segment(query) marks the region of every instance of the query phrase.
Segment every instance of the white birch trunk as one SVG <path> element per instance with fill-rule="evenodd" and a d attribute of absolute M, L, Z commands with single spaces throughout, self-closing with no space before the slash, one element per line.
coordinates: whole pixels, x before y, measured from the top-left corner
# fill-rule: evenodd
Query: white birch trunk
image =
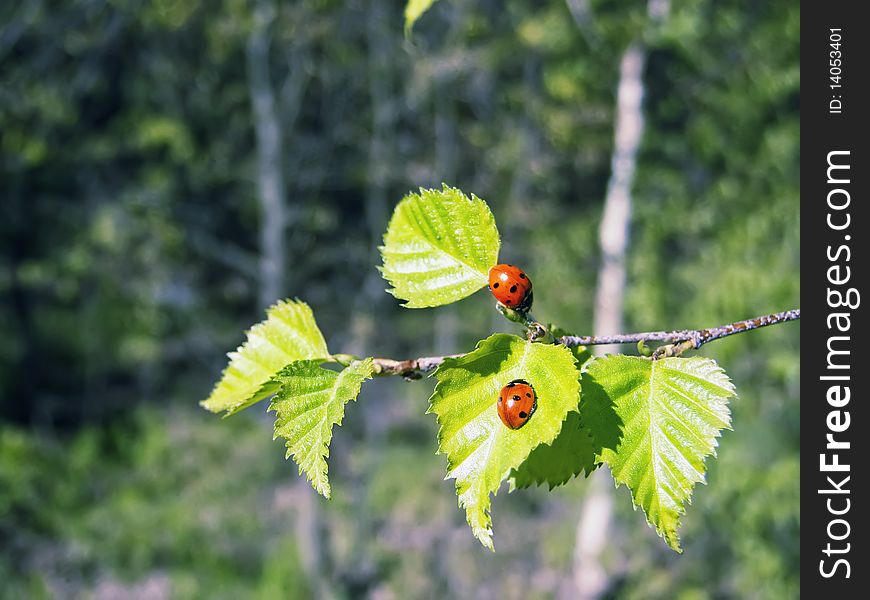
<path fill-rule="evenodd" d="M 276 105 L 269 67 L 270 28 L 276 14 L 276 8 L 271 0 L 261 0 L 256 5 L 253 28 L 248 41 L 247 50 L 249 85 L 255 125 L 258 157 L 257 185 L 260 214 L 259 304 L 262 309 L 275 302 L 281 295 L 285 262 L 284 230 L 286 221 L 285 184 L 282 169 L 282 128 Z"/>
<path fill-rule="evenodd" d="M 644 132 L 643 99 L 644 95 L 643 72 L 646 64 L 647 52 L 641 41 L 636 41 L 626 49 L 621 59 L 620 66 L 611 172 L 599 233 L 602 261 L 599 269 L 595 300 L 594 335 L 616 334 L 623 331 L 626 267 L 632 207 L 631 193 L 635 175 L 637 155 Z M 613 509 L 613 486 L 610 474 L 603 467 L 590 477 L 590 487 L 577 524 L 574 560 L 574 598 L 585 600 L 600 598 L 608 589 L 612 578 L 602 560 L 602 554 L 611 537 L 610 531 Z M 647 8 L 651 23 L 659 22 L 665 18 L 669 9 L 669 0 L 650 0 Z M 595 356 L 618 352 L 619 345 L 594 347 Z"/>
<path fill-rule="evenodd" d="M 250 93 L 255 127 L 258 162 L 257 184 L 260 213 L 259 304 L 263 309 L 283 296 L 286 261 L 285 233 L 287 224 L 286 190 L 283 169 L 283 120 L 278 106 L 270 72 L 271 27 L 277 15 L 277 10 L 274 0 L 258 0 L 254 8 L 253 25 L 247 44 L 247 61 Z M 326 572 L 327 557 L 322 539 L 325 534 L 320 513 L 319 498 L 304 478 L 300 478 L 296 484 L 295 519 L 295 538 L 302 566 L 312 590 L 321 598 L 335 597 Z M 295 77 L 294 81 L 301 87 L 304 77 Z M 294 100 L 301 103 L 301 89 Z M 288 93 L 285 99 L 294 99 L 294 94 Z M 293 119 L 299 113 L 292 114 L 293 106 L 289 106 Z"/>

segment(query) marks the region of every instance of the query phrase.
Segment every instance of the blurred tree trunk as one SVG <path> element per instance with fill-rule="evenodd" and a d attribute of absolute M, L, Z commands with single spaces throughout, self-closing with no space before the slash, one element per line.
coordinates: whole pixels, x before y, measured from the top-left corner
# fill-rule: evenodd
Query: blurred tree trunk
<path fill-rule="evenodd" d="M 264 309 L 283 295 L 287 251 L 284 234 L 287 226 L 286 187 L 283 172 L 283 138 L 285 123 L 280 112 L 271 78 L 270 65 L 271 28 L 277 16 L 277 9 L 273 0 L 257 0 L 254 8 L 253 23 L 247 46 L 247 58 L 249 85 L 255 127 L 258 158 L 257 184 L 260 213 L 259 306 Z M 334 597 L 328 575 L 326 545 L 322 541 L 325 535 L 316 494 L 304 477 L 297 480 L 295 536 L 302 565 L 311 588 L 322 598 Z M 295 118 L 301 101 L 303 80 L 298 73 L 291 73 L 284 88 L 282 107 Z"/>
<path fill-rule="evenodd" d="M 285 256 L 284 233 L 286 217 L 285 198 L 286 193 L 282 167 L 282 130 L 270 74 L 269 52 L 271 39 L 270 30 L 276 15 L 276 8 L 272 0 L 258 0 L 255 7 L 252 30 L 247 45 L 249 85 L 255 124 L 258 155 L 258 172 L 257 181 L 260 210 L 260 251 L 259 272 L 260 278 L 259 303 L 260 307 L 267 307 L 281 296 L 285 268 Z"/>
<path fill-rule="evenodd" d="M 371 111 L 371 134 L 369 145 L 364 213 L 369 239 L 369 264 L 377 264 L 381 261 L 378 249 L 387 224 L 390 187 L 394 165 L 394 149 L 393 145 L 395 117 L 398 108 L 392 87 L 393 68 L 390 24 L 392 21 L 383 0 L 371 0 L 366 26 L 368 88 Z M 370 266 L 363 284 L 363 293 L 358 296 L 354 315 L 367 321 L 359 340 L 357 351 L 363 353 L 374 332 L 377 313 L 383 305 L 384 283 L 379 273 Z"/>
<path fill-rule="evenodd" d="M 636 39 L 623 53 L 620 64 L 614 132 L 614 145 L 611 160 L 611 171 L 599 233 L 601 258 L 596 291 L 594 321 L 594 335 L 619 334 L 624 328 L 624 306 L 627 257 L 632 206 L 631 193 L 635 175 L 637 155 L 644 132 L 643 102 L 644 92 L 643 75 L 648 55 L 642 39 Z M 611 576 L 602 560 L 602 555 L 606 545 L 611 539 L 610 531 L 613 508 L 613 487 L 610 474 L 602 468 L 592 475 L 576 530 L 574 565 L 575 598 L 582 600 L 600 598 L 611 585 Z M 667 13 L 669 0 L 648 0 L 647 11 L 652 22 L 660 22 Z M 593 347 L 594 355 L 599 356 L 620 351 L 618 345 Z"/>
<path fill-rule="evenodd" d="M 384 309 L 384 284 L 379 272 L 370 266 L 380 262 L 379 246 L 387 224 L 394 165 L 394 125 L 398 108 L 393 87 L 395 62 L 391 59 L 395 52 L 391 27 L 396 21 L 389 12 L 384 0 L 370 0 L 365 16 L 365 30 L 366 56 L 363 65 L 366 70 L 370 111 L 370 130 L 366 166 L 366 182 L 363 210 L 368 252 L 362 256 L 366 263 L 360 293 L 355 295 L 351 320 L 351 333 L 347 351 L 364 357 L 373 351 L 373 341 L 378 352 L 391 353 L 390 339 L 376 339 Z M 379 404 L 387 399 L 383 380 L 371 383 L 369 409 L 361 412 L 361 425 L 351 425 L 359 439 L 353 441 L 366 449 L 361 460 L 353 462 L 349 479 L 353 497 L 363 505 L 369 495 L 369 475 L 380 469 L 383 456 L 384 432 Z M 353 596 L 365 595 L 377 584 L 379 575 L 375 561 L 366 551 L 378 534 L 374 521 L 367 510 L 355 510 L 342 534 L 350 540 L 350 548 L 338 569 L 344 582 L 346 595 Z"/>
<path fill-rule="evenodd" d="M 368 145 L 366 188 L 363 210 L 368 238 L 369 264 L 376 264 L 381 261 L 378 248 L 387 224 L 390 185 L 394 159 L 393 145 L 395 114 L 397 108 L 392 87 L 390 32 L 389 27 L 390 19 L 382 0 L 371 0 L 366 20 L 367 68 L 368 91 L 371 109 L 371 132 Z M 361 293 L 355 296 L 351 339 L 348 352 L 361 355 L 370 350 L 368 342 L 372 339 L 376 328 L 377 313 L 383 306 L 383 280 L 374 268 L 366 268 Z"/>
<path fill-rule="evenodd" d="M 612 169 L 599 234 L 602 262 L 599 269 L 595 300 L 594 331 L 595 335 L 614 334 L 623 331 L 623 311 L 625 284 L 625 268 L 631 212 L 631 185 L 633 181 L 637 153 L 643 130 L 642 102 L 643 92 L 642 75 L 645 58 L 644 50 L 637 44 L 633 44 L 623 54 L 620 67 L 614 149 L 611 164 Z M 612 512 L 612 486 L 609 473 L 603 467 L 591 476 L 589 488 L 577 527 L 574 560 L 574 577 L 578 600 L 598 598 L 606 591 L 610 578 L 600 557 L 608 541 Z M 595 356 L 618 352 L 619 346 L 597 346 L 593 348 Z"/>

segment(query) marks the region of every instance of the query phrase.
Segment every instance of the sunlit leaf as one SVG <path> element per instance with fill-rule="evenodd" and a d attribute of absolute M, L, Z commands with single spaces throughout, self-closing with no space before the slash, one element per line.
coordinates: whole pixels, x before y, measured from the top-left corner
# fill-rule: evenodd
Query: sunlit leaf
<path fill-rule="evenodd" d="M 566 483 L 572 478 L 584 472 L 588 475 L 600 465 L 596 461 L 596 451 L 590 432 L 582 425 L 580 415 L 576 412 L 569 412 L 558 436 L 550 444 L 541 444 L 532 451 L 527 459 L 510 474 L 511 489 L 522 488 L 546 484 L 550 490 Z M 591 353 L 584 347 L 572 347 L 571 351 L 577 360 L 577 367 L 582 373 L 592 359 Z M 567 334 L 557 328 L 551 328 L 556 337 Z"/>
<path fill-rule="evenodd" d="M 287 457 L 292 456 L 299 467 L 300 473 L 304 472 L 315 489 L 326 498 L 330 497 L 331 489 L 327 478 L 329 449 L 333 426 L 341 424 L 344 414 L 345 404 L 358 396 L 363 381 L 371 377 L 373 372 L 373 362 L 371 358 L 354 362 L 339 372 L 323 368 L 318 360 L 294 361 L 273 378 L 280 386 L 268 409 L 276 413 L 274 438 L 281 437 L 286 440 Z"/>
<path fill-rule="evenodd" d="M 536 447 L 522 464 L 511 473 L 512 488 L 526 488 L 537 485 L 546 485 L 551 489 L 566 483 L 572 478 L 585 471 L 587 476 L 597 469 L 595 448 L 590 432 L 582 426 L 579 413 L 569 412 L 558 436 L 549 444 L 542 444 Z"/>
<path fill-rule="evenodd" d="M 439 452 L 448 455 L 448 478 L 456 479 L 456 491 L 474 535 L 487 547 L 492 549 L 492 521 L 490 515 L 491 496 L 514 469 L 520 466 L 534 448 L 556 438 L 568 413 L 577 410 L 580 387 L 574 355 L 564 346 L 531 343 L 512 335 L 496 334 L 479 343 L 474 351 L 462 357 L 446 359 L 435 374 L 439 381 L 431 398 L 429 411 L 437 414 L 439 425 Z M 511 430 L 502 423 L 497 412 L 497 401 L 500 390 L 513 379 L 526 379 L 534 388 L 537 395 L 537 408 L 527 423 L 519 429 Z"/>
<path fill-rule="evenodd" d="M 696 483 L 705 481 L 704 459 L 714 453 L 721 430 L 730 427 L 730 416 L 727 401 L 736 394 L 732 383 L 715 361 L 701 357 L 652 359 L 617 355 L 593 360 L 584 376 L 584 396 L 581 405 L 581 419 L 592 433 L 596 446 L 600 448 L 599 458 L 608 464 L 617 484 L 625 484 L 630 490 L 634 504 L 643 508 L 648 521 L 675 551 L 680 551 L 678 535 L 679 519 Z"/>
<path fill-rule="evenodd" d="M 302 301 L 279 301 L 267 310 L 267 319 L 253 326 L 247 333 L 247 341 L 234 352 L 229 353 L 230 362 L 211 394 L 201 405 L 213 412 L 225 411 L 229 414 L 233 414 L 271 395 L 277 388 L 267 382 L 284 366 L 294 361 L 306 359 L 326 359 L 329 355 L 325 341 L 316 323 L 310 307 Z"/>
<path fill-rule="evenodd" d="M 442 190 L 421 189 L 420 194 L 410 193 L 396 207 L 384 238 L 384 245 L 380 248 L 383 259 L 382 273 L 393 287 L 389 292 L 398 298 L 407 301 L 404 306 L 411 308 L 429 307 L 448 304 L 464 298 L 487 285 L 489 268 L 497 263 L 500 242 L 493 215 L 485 202 L 473 195 L 469 198 L 459 190 L 445 185 Z"/>
<path fill-rule="evenodd" d="M 405 31 L 406 35 L 409 34 L 414 24 L 437 0 L 408 0 L 404 10 L 405 24 Z"/>

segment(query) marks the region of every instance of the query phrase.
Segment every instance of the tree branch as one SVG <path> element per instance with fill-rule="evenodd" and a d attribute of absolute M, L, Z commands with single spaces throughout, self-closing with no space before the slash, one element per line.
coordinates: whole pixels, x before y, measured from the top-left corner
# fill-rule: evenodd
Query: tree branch
<path fill-rule="evenodd" d="M 556 343 L 569 347 L 614 344 L 646 342 L 654 341 L 669 344 L 656 349 L 653 358 L 677 356 L 688 350 L 697 349 L 709 342 L 736 334 L 768 326 L 800 319 L 800 308 L 780 312 L 705 329 L 644 332 L 603 336 L 565 336 L 555 339 Z M 399 360 L 387 358 L 374 358 L 375 375 L 382 376 L 399 375 L 409 380 L 418 379 L 437 368 L 447 358 L 458 358 L 465 354 L 456 354 L 447 356 L 422 357 L 413 359 Z"/>
<path fill-rule="evenodd" d="M 455 355 L 428 357 L 422 357 L 414 359 L 401 360 L 397 360 L 386 358 L 374 358 L 375 374 L 380 376 L 395 375 L 400 375 L 409 380 L 419 379 L 424 375 L 434 370 L 447 358 L 459 358 L 465 354 L 455 354 Z"/>
<path fill-rule="evenodd" d="M 655 341 L 677 344 L 684 350 L 697 349 L 708 342 L 735 334 L 800 318 L 800 309 L 790 310 L 700 330 L 682 330 L 649 332 L 603 336 L 564 336 L 558 339 L 559 343 L 569 346 L 632 343 Z"/>

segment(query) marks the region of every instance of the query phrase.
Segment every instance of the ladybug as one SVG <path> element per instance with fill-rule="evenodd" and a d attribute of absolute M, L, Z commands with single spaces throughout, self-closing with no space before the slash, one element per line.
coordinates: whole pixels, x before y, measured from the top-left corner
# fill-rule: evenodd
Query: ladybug
<path fill-rule="evenodd" d="M 521 428 L 531 418 L 537 407 L 537 397 L 534 389 L 526 380 L 516 379 L 504 386 L 500 392 L 497 406 L 499 416 L 506 427 L 513 430 Z"/>
<path fill-rule="evenodd" d="M 532 282 L 522 270 L 514 265 L 500 264 L 491 268 L 489 272 L 489 288 L 495 298 L 502 304 L 515 310 L 526 311 L 532 306 Z"/>

